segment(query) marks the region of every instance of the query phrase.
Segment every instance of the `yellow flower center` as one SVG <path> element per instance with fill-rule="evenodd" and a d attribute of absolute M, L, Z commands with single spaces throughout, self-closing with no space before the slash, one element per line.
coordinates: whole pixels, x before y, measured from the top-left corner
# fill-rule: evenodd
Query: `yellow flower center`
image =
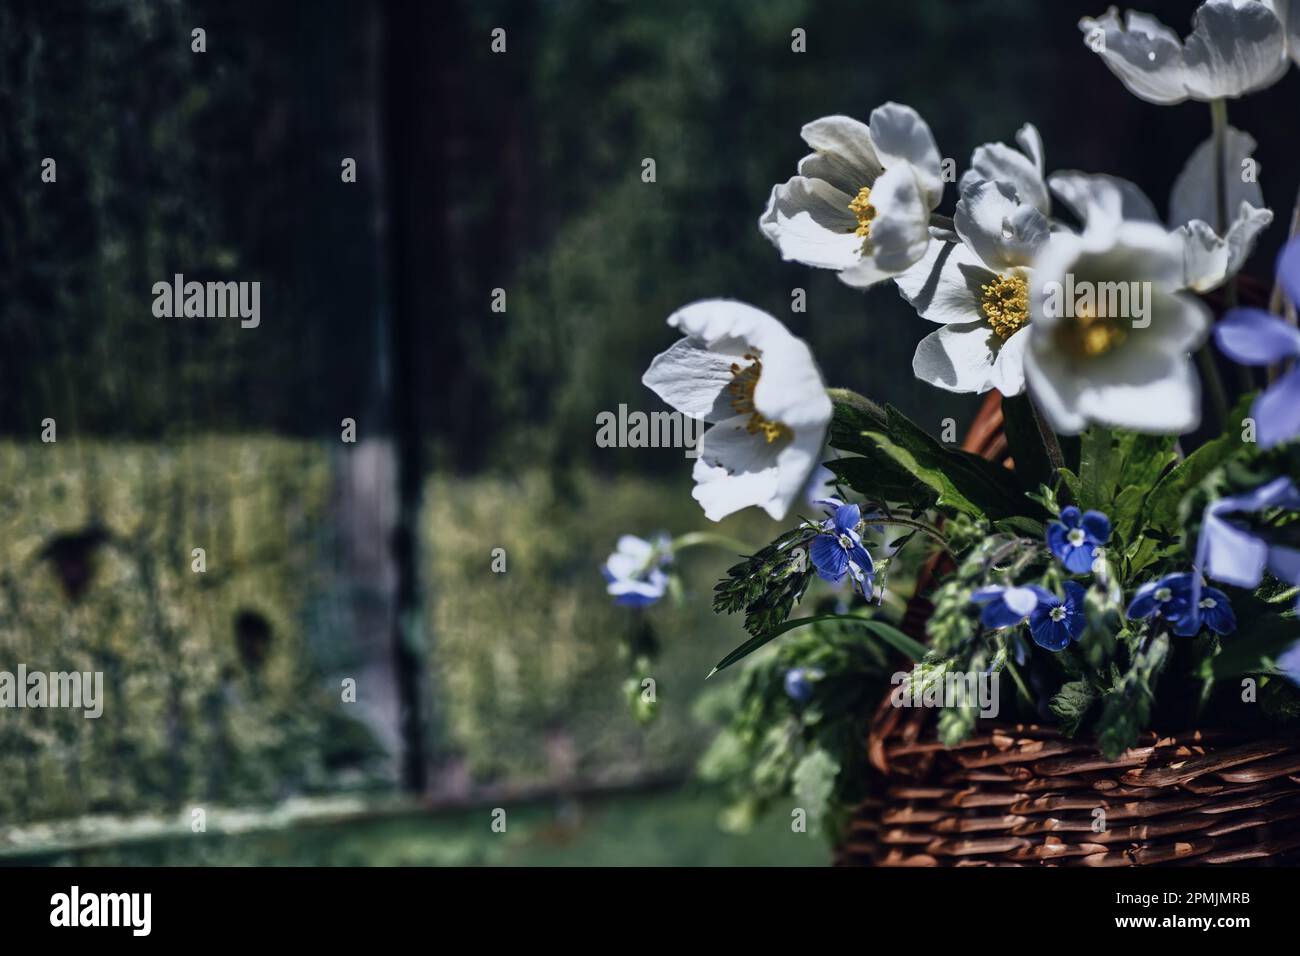
<path fill-rule="evenodd" d="M 998 274 L 991 283 L 981 285 L 982 296 L 981 307 L 993 331 L 1004 341 L 1025 325 L 1029 320 L 1027 279 L 1015 274 Z"/>
<path fill-rule="evenodd" d="M 849 211 L 853 213 L 857 219 L 856 236 L 866 239 L 870 232 L 870 224 L 877 214 L 875 207 L 870 202 L 870 188 L 865 186 L 860 188 L 857 195 L 848 205 Z"/>
<path fill-rule="evenodd" d="M 731 398 L 731 408 L 739 414 L 750 415 L 745 430 L 751 434 L 761 434 L 769 444 L 781 439 L 792 437 L 792 432 L 786 425 L 768 420 L 754 406 L 754 392 L 762 373 L 762 365 L 758 352 L 746 352 L 744 358 L 751 363 L 743 367 L 738 363 L 733 363 L 730 368 L 734 379 L 725 387 Z"/>
<path fill-rule="evenodd" d="M 1092 309 L 1084 309 L 1071 319 L 1066 319 L 1057 329 L 1057 340 L 1062 349 L 1076 358 L 1092 359 L 1105 355 L 1126 340 L 1127 332 L 1120 320 L 1114 317 L 1095 314 Z"/>

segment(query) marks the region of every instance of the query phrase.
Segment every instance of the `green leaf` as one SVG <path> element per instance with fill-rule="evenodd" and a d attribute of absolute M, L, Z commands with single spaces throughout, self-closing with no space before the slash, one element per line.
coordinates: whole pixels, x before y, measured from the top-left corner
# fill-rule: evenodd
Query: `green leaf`
<path fill-rule="evenodd" d="M 1145 523 L 1149 526 L 1170 530 L 1177 529 L 1179 521 L 1179 507 L 1185 495 L 1232 455 L 1241 451 L 1244 446 L 1240 439 L 1243 419 L 1249 416 L 1255 393 L 1241 397 L 1229 417 L 1229 424 L 1222 435 L 1206 443 L 1169 471 L 1160 479 L 1146 499 Z"/>
<path fill-rule="evenodd" d="M 1060 720 L 1062 732 L 1068 737 L 1072 737 L 1076 734 L 1092 704 L 1097 700 L 1097 693 L 1087 681 L 1078 680 L 1065 683 L 1049 703 L 1049 709 Z"/>
<path fill-rule="evenodd" d="M 1031 489 L 1050 483 L 1052 474 L 1051 465 L 1043 446 L 1028 394 L 1012 397 L 1004 397 L 1001 404 L 1004 420 L 1004 428 L 1016 475 L 1024 486 Z"/>
<path fill-rule="evenodd" d="M 851 614 L 836 614 L 832 613 L 792 619 L 765 633 L 746 641 L 721 659 L 711 672 L 710 676 L 732 665 L 788 631 L 807 625 L 832 620 L 851 622 L 859 625 L 891 647 L 915 661 L 921 661 L 928 652 L 926 647 L 886 622 Z"/>
<path fill-rule="evenodd" d="M 798 803 L 807 812 L 810 832 L 818 832 L 835 791 L 835 783 L 842 767 L 828 751 L 819 747 L 806 754 L 798 763 L 792 774 L 792 795 Z"/>
<path fill-rule="evenodd" d="M 1152 684 L 1168 658 L 1169 648 L 1169 635 L 1162 634 L 1150 641 L 1144 651 L 1138 654 L 1127 672 L 1103 698 L 1103 710 L 1098 722 L 1098 742 L 1104 756 L 1113 760 L 1136 742 L 1138 735 L 1149 723 L 1154 696 Z"/>

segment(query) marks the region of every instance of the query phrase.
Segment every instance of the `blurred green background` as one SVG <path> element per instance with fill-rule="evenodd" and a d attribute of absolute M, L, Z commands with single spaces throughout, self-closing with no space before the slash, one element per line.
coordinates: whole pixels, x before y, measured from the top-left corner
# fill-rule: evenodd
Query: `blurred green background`
<path fill-rule="evenodd" d="M 619 534 L 704 528 L 680 449 L 601 449 L 593 442 L 598 411 L 660 408 L 640 372 L 674 337 L 663 321 L 674 308 L 704 296 L 740 297 L 770 311 L 811 343 L 828 380 L 895 404 L 936 433 L 947 416 L 964 428 L 978 403 L 915 382 L 909 358 L 926 329 L 887 285 L 862 295 L 828 273 L 783 262 L 755 227 L 771 186 L 794 173 L 801 124 L 829 112 L 865 116 L 890 98 L 916 107 L 963 170 L 973 147 L 1034 121 L 1045 137 L 1048 167 L 1110 172 L 1137 180 L 1162 206 L 1174 176 L 1210 127 L 1202 106 L 1154 107 L 1132 98 L 1083 45 L 1075 22 L 1102 6 L 1020 0 L 922 0 L 901 4 L 798 0 L 308 3 L 11 0 L 0 18 L 0 668 L 103 670 L 109 698 L 100 721 L 61 711 L 0 711 L 0 858 L 41 862 L 175 863 L 803 863 L 829 860 L 824 840 L 792 833 L 779 812 L 745 838 L 718 829 L 722 796 L 688 781 L 713 732 L 702 678 L 742 631 L 709 611 L 710 589 L 729 556 L 703 551 L 685 559 L 686 599 L 639 615 L 609 606 L 597 569 Z M 262 282 L 262 325 L 152 317 L 153 282 L 187 278 Z M 1296 155 L 1295 72 L 1268 93 L 1232 107 L 1231 120 L 1258 138 L 1265 195 L 1275 210 L 1290 209 L 1289 183 L 1268 177 Z M 173 829 L 198 805 L 267 813 L 264 825 L 196 840 Z M 418 714 L 419 810 L 373 810 L 402 787 L 403 707 Z M 657 644 L 655 720 L 634 721 L 625 691 L 650 628 Z M 358 813 L 330 822 L 273 815 L 286 799 L 358 797 Z M 759 545 L 779 526 L 743 514 L 721 529 Z M 1194 4 L 1162 1 L 1141 6 L 1184 32 Z M 486 812 L 518 806 L 519 823 L 495 843 Z M 1276 226 L 1264 239 L 1253 270 L 1265 275 L 1281 234 Z M 340 702 L 340 680 L 357 679 L 358 703 Z M 342 419 L 355 419 L 359 443 L 340 442 Z M 194 546 L 206 548 L 209 571 L 191 572 Z M 790 312 L 792 289 L 807 290 L 807 312 Z M 40 181 L 43 158 L 57 159 L 57 182 Z M 791 52 L 792 29 L 806 30 L 807 53 Z M 342 159 L 357 160 L 357 182 L 341 181 Z M 657 182 L 640 180 L 645 157 L 656 159 Z M 505 574 L 490 570 L 496 547 L 509 556 Z M 506 30 L 506 52 L 491 51 L 493 29 Z M 506 290 L 507 310 L 491 311 L 493 289 Z M 39 440 L 52 417 L 58 442 Z"/>

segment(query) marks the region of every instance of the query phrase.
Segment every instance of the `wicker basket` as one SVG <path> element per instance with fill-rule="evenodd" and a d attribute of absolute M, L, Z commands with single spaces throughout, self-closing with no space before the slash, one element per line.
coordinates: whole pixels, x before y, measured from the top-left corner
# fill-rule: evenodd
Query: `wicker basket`
<path fill-rule="evenodd" d="M 1300 736 L 1262 736 L 1251 729 L 1193 731 L 1165 736 L 1149 733 L 1116 761 L 1105 760 L 1092 740 L 1068 740 L 1052 727 L 996 724 L 956 747 L 948 748 L 933 739 L 932 713 L 891 707 L 888 694 L 873 719 L 867 743 L 873 776 L 870 798 L 858 806 L 835 860 L 840 865 L 919 866 L 1133 866 L 1195 864 L 1283 865 L 1300 863 Z M 999 395 L 991 391 L 962 446 L 966 450 L 1009 464 Z M 921 641 L 932 606 L 924 594 L 952 566 L 937 556 L 923 571 L 902 628 Z"/>
<path fill-rule="evenodd" d="M 1259 737 L 1247 731 L 1203 731 L 1160 737 L 1152 733 L 1114 762 L 1104 759 L 1090 740 L 1067 740 L 1052 728 L 1029 725 L 999 725 L 951 749 L 928 738 L 929 714 L 892 708 L 885 700 L 868 740 L 876 796 L 859 805 L 836 858 L 839 864 L 894 866 L 1046 865 L 1139 866 L 1182 863 L 1279 865 L 1300 862 L 1300 736 Z"/>

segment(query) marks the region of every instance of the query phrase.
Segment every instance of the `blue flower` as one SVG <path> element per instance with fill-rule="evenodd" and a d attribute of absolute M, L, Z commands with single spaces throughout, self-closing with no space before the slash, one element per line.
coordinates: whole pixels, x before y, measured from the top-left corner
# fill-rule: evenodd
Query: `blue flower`
<path fill-rule="evenodd" d="M 798 668 L 791 668 L 785 672 L 783 683 L 785 693 L 793 700 L 800 704 L 807 703 L 812 697 L 815 691 L 814 682 L 823 676 L 821 670 Z"/>
<path fill-rule="evenodd" d="M 665 594 L 668 584 L 668 577 L 663 569 L 672 562 L 671 544 L 667 535 L 660 533 L 651 542 L 632 535 L 623 535 L 618 540 L 615 552 L 611 554 L 600 570 L 607 583 L 607 593 L 614 597 L 614 603 L 621 606 L 644 607 L 654 604 Z"/>
<path fill-rule="evenodd" d="M 1046 536 L 1047 543 L 1052 552 L 1070 572 L 1078 574 L 1090 571 L 1096 556 L 1097 549 L 1109 540 L 1111 529 L 1110 520 L 1103 513 L 1091 510 L 1081 514 L 1080 509 L 1069 505 L 1060 512 L 1060 520 L 1049 525 Z"/>
<path fill-rule="evenodd" d="M 1064 583 L 1065 597 L 1061 598 L 1044 588 L 1034 585 L 1030 586 L 1038 598 L 1035 607 L 1029 616 L 1030 631 L 1035 643 L 1048 650 L 1056 652 L 1062 650 L 1081 636 L 1086 627 L 1086 618 L 1083 610 L 1085 590 L 1078 582 L 1068 581 Z"/>
<path fill-rule="evenodd" d="M 822 524 L 822 531 L 813 539 L 809 548 L 809 556 L 820 577 L 827 582 L 838 584 L 847 574 L 866 597 L 871 587 L 874 564 L 856 529 L 860 521 L 860 510 L 857 505 L 840 503 L 835 499 L 826 499 L 824 503 L 834 510 Z"/>
<path fill-rule="evenodd" d="M 981 622 L 986 628 L 996 629 L 1014 626 L 1024 622 L 1037 606 L 1038 600 L 1038 591 L 1045 590 L 1036 586 L 1011 587 L 997 586 L 990 586 L 975 591 L 970 598 L 973 602 L 985 605 L 981 614 Z"/>
<path fill-rule="evenodd" d="M 1173 632 L 1179 636 L 1194 636 L 1205 626 L 1218 635 L 1232 633 L 1236 628 L 1236 618 L 1227 595 L 1215 588 L 1206 586 L 1197 574 L 1180 571 L 1142 585 L 1135 594 L 1126 612 L 1129 619 L 1145 619 L 1155 615 L 1170 622 Z"/>
<path fill-rule="evenodd" d="M 1300 585 L 1300 550 L 1268 542 L 1231 522 L 1227 516 L 1236 513 L 1252 514 L 1275 508 L 1300 510 L 1300 489 L 1289 477 L 1280 477 L 1243 494 L 1221 498 L 1208 505 L 1204 511 L 1196 564 L 1210 578 L 1245 588 L 1252 588 L 1258 585 L 1266 568 L 1280 580 Z"/>
<path fill-rule="evenodd" d="M 1300 686 L 1300 640 L 1294 644 L 1276 660 L 1277 667 L 1294 683 Z"/>
<path fill-rule="evenodd" d="M 1231 310 L 1214 328 L 1214 336 L 1220 350 L 1235 361 L 1254 366 L 1275 364 L 1300 356 L 1300 332 L 1282 319 L 1262 309 L 1244 307 Z M 1256 398 L 1251 414 L 1257 425 L 1257 438 L 1261 447 L 1268 448 L 1300 436 L 1300 362 Z M 1300 237 L 1287 244 L 1279 258 L 1277 273 L 1279 281 L 1293 305 L 1300 307 Z"/>

